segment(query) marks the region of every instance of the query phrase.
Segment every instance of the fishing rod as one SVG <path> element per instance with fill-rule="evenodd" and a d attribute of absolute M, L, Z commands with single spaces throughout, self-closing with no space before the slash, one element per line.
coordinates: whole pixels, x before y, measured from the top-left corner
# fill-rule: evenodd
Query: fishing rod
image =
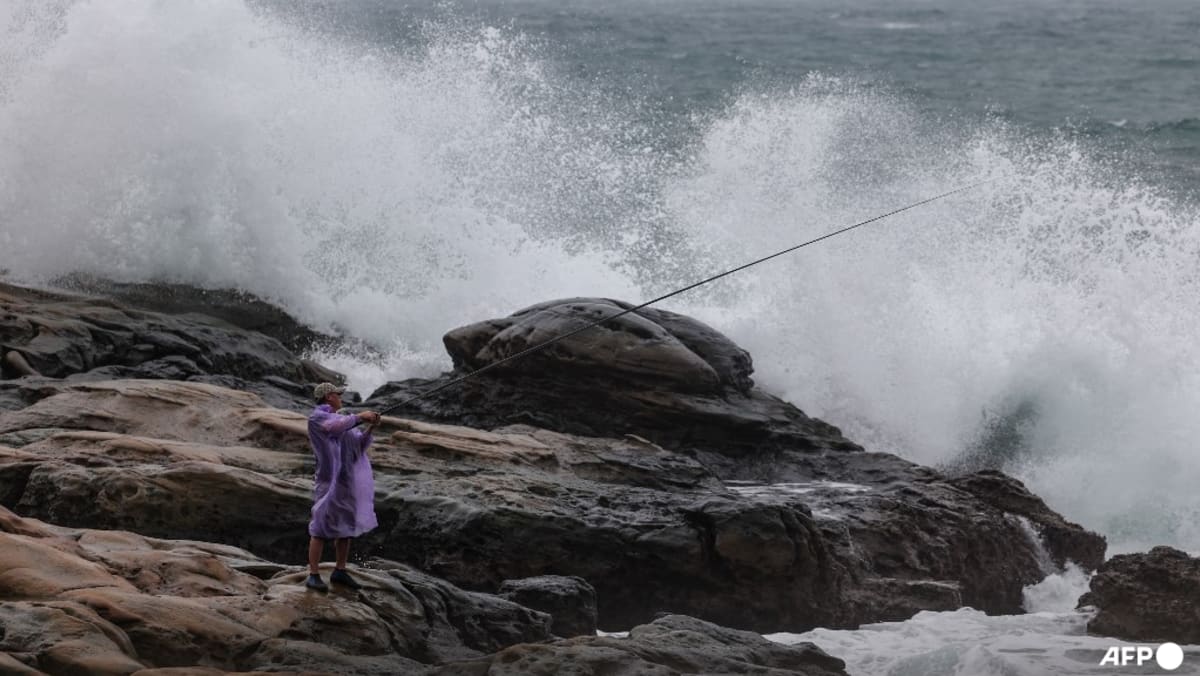
<path fill-rule="evenodd" d="M 837 230 L 730 269 L 622 311 L 542 342 L 435 387 L 403 400 L 380 411 L 380 416 L 432 395 L 496 368 L 539 351 L 556 343 L 690 290 L 795 251 L 906 211 L 997 180 L 993 178 L 966 185 L 925 199 Z"/>

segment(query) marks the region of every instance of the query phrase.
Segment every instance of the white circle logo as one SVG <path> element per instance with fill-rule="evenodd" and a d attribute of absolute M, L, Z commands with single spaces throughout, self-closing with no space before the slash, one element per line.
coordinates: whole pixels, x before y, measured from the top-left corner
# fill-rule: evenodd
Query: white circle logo
<path fill-rule="evenodd" d="M 1177 669 L 1182 664 L 1183 658 L 1183 652 L 1180 646 L 1175 643 L 1169 642 L 1159 646 L 1156 652 L 1156 660 L 1158 664 L 1162 669 L 1170 671 Z"/>

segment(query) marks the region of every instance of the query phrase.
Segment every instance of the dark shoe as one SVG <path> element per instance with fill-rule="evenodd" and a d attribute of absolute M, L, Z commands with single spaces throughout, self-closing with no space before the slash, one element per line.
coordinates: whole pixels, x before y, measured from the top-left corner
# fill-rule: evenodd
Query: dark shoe
<path fill-rule="evenodd" d="M 362 585 L 353 579 L 348 572 L 343 569 L 335 569 L 331 575 L 330 579 L 331 583 L 351 588 L 357 590 L 362 588 Z"/>
<path fill-rule="evenodd" d="M 305 584 L 307 588 L 322 592 L 326 592 L 330 589 L 318 574 L 310 574 L 307 579 Z"/>

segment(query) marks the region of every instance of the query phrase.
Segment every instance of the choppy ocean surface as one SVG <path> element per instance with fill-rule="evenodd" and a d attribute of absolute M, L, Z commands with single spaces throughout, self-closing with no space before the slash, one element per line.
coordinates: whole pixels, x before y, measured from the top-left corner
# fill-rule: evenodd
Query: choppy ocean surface
<path fill-rule="evenodd" d="M 843 226 L 981 179 L 990 183 L 799 252 L 679 298 L 670 307 L 706 320 L 752 351 L 758 382 L 870 447 L 932 465 L 1003 466 L 1070 518 L 1107 535 L 1113 553 L 1166 544 L 1200 552 L 1200 344 L 1200 5 L 1190 0 L 1125 3 L 1108 0 L 921 1 L 691 0 L 385 2 L 0 0 L 0 267 L 10 279 L 42 283 L 79 270 L 119 279 L 241 288 L 277 302 L 316 327 L 341 331 L 378 346 L 384 359 L 349 353 L 320 355 L 366 392 L 390 378 L 429 375 L 449 366 L 439 339 L 446 329 L 557 296 L 602 295 L 637 301 Z M 815 631 L 809 636 L 864 674 L 1110 673 L 1070 605 L 1087 581 L 1068 572 L 1046 583 L 1067 587 L 1051 605 L 1037 589 L 1027 618 L 985 618 L 965 610 L 852 632 Z"/>

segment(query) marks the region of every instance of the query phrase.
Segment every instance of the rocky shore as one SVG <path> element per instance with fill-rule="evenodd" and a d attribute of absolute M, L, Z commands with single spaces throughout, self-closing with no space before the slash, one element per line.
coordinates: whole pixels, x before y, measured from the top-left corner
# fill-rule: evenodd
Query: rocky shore
<path fill-rule="evenodd" d="M 830 425 L 753 386 L 751 356 L 709 326 L 665 310 L 644 310 L 441 392 L 400 406 L 384 419 L 373 454 L 380 528 L 355 545 L 367 589 L 355 595 L 314 596 L 301 587 L 312 465 L 304 430 L 311 385 L 338 376 L 296 354 L 304 330 L 282 316 L 235 312 L 238 300 L 188 290 L 181 308 L 144 287 L 122 301 L 0 285 L 0 615 L 0 666 L 14 673 L 154 673 L 157 668 L 196 666 L 229 672 L 251 670 L 466 674 L 552 673 L 569 662 L 581 673 L 844 673 L 841 661 L 812 646 L 775 645 L 752 633 L 846 627 L 969 606 L 991 613 L 1022 613 L 1022 589 L 1069 560 L 1090 571 L 1104 563 L 1105 540 L 1064 519 L 1012 478 L 993 470 L 952 476 L 858 446 Z M 453 330 L 444 339 L 456 370 L 438 379 L 388 383 L 362 405 L 383 409 L 628 305 L 605 299 L 567 299 Z M 596 636 L 594 628 L 629 633 L 628 637 Z"/>

